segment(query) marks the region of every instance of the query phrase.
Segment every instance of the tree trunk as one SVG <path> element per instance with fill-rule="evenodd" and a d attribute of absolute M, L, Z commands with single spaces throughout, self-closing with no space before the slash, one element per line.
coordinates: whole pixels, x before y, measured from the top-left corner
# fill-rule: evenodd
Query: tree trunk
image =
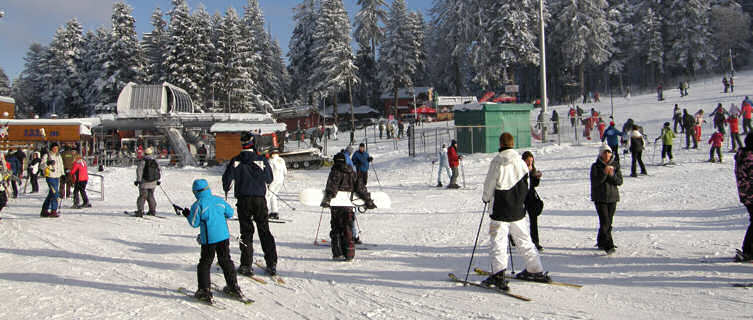
<path fill-rule="evenodd" d="M 347 84 L 350 103 L 351 121 L 351 126 L 352 130 L 350 131 L 354 132 L 355 130 L 355 125 L 354 108 L 353 104 L 352 91 L 350 79 L 349 79 Z M 350 144 L 352 144 L 355 142 L 351 139 Z M 352 138 L 355 135 L 351 135 Z"/>
<path fill-rule="evenodd" d="M 580 94 L 581 97 L 585 96 L 585 83 L 584 68 L 584 64 L 586 63 L 581 63 L 578 68 L 579 68 L 579 79 L 581 91 Z"/>
<path fill-rule="evenodd" d="M 395 119 L 398 119 L 398 85 L 397 87 L 398 83 L 397 80 L 394 80 L 393 87 L 393 92 L 394 102 L 393 106 L 394 114 Z"/>
<path fill-rule="evenodd" d="M 453 58 L 453 65 L 455 76 L 455 88 L 456 90 L 455 95 L 457 96 L 461 96 L 462 81 L 459 63 L 457 58 Z"/>

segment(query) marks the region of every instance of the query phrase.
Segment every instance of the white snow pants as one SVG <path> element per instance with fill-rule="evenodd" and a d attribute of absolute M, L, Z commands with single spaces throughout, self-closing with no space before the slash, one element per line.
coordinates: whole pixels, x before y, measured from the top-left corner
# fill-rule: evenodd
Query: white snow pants
<path fill-rule="evenodd" d="M 448 179 L 451 179 L 452 174 L 449 166 L 444 166 L 440 165 L 438 171 L 438 184 L 441 184 L 443 171 L 443 168 L 446 173 L 448 177 Z"/>
<path fill-rule="evenodd" d="M 266 200 L 268 205 L 269 213 L 279 213 L 278 197 L 273 194 L 278 194 L 282 188 L 282 183 L 274 183 L 269 185 L 266 194 Z"/>
<path fill-rule="evenodd" d="M 508 222 L 492 220 L 490 223 L 489 230 L 491 245 L 490 255 L 492 264 L 492 274 L 507 269 L 509 256 L 508 255 L 508 234 L 512 237 L 518 250 L 525 258 L 525 269 L 531 273 L 543 272 L 543 267 L 537 250 L 530 237 L 528 222 L 526 218 L 513 222 Z"/>

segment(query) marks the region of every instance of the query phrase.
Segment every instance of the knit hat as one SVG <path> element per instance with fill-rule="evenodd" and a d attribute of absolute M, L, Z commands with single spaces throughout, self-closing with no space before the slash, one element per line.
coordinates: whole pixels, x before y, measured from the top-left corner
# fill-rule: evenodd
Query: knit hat
<path fill-rule="evenodd" d="M 601 144 L 599 148 L 599 154 L 601 154 L 606 151 L 612 153 L 612 149 L 606 144 Z"/>
<path fill-rule="evenodd" d="M 153 154 L 153 150 L 152 147 L 148 147 L 144 152 L 145 152 L 145 155 L 151 155 Z"/>
<path fill-rule="evenodd" d="M 254 144 L 255 140 L 254 135 L 250 132 L 244 132 L 241 136 L 241 144 L 243 149 L 250 149 L 254 147 Z"/>
<path fill-rule="evenodd" d="M 670 126 L 670 122 L 664 122 L 664 124 L 662 124 L 666 127 L 669 127 Z"/>
<path fill-rule="evenodd" d="M 615 122 L 614 121 L 610 121 L 610 126 L 614 126 L 615 124 Z"/>

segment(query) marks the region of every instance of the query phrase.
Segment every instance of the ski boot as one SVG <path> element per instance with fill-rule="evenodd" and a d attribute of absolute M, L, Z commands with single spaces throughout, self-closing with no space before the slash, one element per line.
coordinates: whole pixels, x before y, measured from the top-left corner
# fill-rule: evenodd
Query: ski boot
<path fill-rule="evenodd" d="M 333 256 L 332 260 L 335 261 L 344 261 L 345 259 L 346 258 L 342 255 L 337 255 L 339 256 Z"/>
<path fill-rule="evenodd" d="M 60 217 L 60 216 L 57 211 L 58 210 L 53 210 L 49 213 L 48 217 L 52 218 L 56 218 Z"/>
<path fill-rule="evenodd" d="M 509 291 L 508 281 L 505 278 L 504 273 L 505 275 L 505 269 L 490 276 L 486 279 L 481 282 L 481 286 L 497 288 L 504 291 Z"/>
<path fill-rule="evenodd" d="M 279 219 L 279 214 L 277 212 L 273 212 L 271 213 L 270 213 L 268 218 L 271 219 Z"/>
<path fill-rule="evenodd" d="M 143 217 L 143 215 L 144 215 L 142 211 L 136 211 L 134 215 L 136 217 Z"/>
<path fill-rule="evenodd" d="M 202 289 L 200 288 L 194 293 L 194 297 L 199 300 L 202 301 L 212 304 L 214 303 L 213 297 L 211 292 L 210 289 L 206 288 Z"/>
<path fill-rule="evenodd" d="M 356 244 L 363 244 L 363 243 L 360 239 L 360 237 L 357 237 L 353 239 L 353 243 Z"/>
<path fill-rule="evenodd" d="M 88 203 L 83 204 L 82 207 L 87 208 L 91 208 L 92 206 L 91 204 L 87 202 Z"/>
<path fill-rule="evenodd" d="M 254 276 L 254 274 L 253 270 L 250 266 L 240 265 L 237 270 L 238 274 L 249 277 Z"/>
<path fill-rule="evenodd" d="M 523 271 L 515 275 L 515 278 L 520 280 L 537 282 L 548 283 L 552 282 L 551 278 L 549 277 L 548 273 L 543 272 L 533 273 L 528 272 L 526 268 Z"/>
<path fill-rule="evenodd" d="M 738 250 L 735 257 L 735 261 L 738 262 L 749 262 L 753 261 L 753 254 L 747 254 L 743 252 Z"/>
<path fill-rule="evenodd" d="M 437 187 L 443 187 L 443 185 L 440 181 L 436 186 Z"/>
<path fill-rule="evenodd" d="M 266 271 L 270 276 L 276 276 L 277 274 L 276 269 L 276 265 L 274 264 L 272 264 L 267 266 Z"/>
<path fill-rule="evenodd" d="M 150 211 L 146 213 L 146 215 L 151 216 L 156 216 L 156 212 L 154 211 Z"/>
<path fill-rule="evenodd" d="M 234 284 L 235 285 L 226 286 L 222 289 L 223 293 L 236 298 L 241 299 L 245 298 L 245 297 L 242 291 L 238 285 Z"/>
<path fill-rule="evenodd" d="M 50 214 L 48 210 L 44 209 L 40 212 L 40 217 L 47 218 L 45 217 L 49 217 Z"/>

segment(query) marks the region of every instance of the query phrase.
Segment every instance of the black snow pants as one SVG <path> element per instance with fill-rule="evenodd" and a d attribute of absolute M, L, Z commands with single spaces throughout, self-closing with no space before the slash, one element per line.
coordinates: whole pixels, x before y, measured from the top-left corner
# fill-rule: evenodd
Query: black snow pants
<path fill-rule="evenodd" d="M 611 235 L 613 218 L 616 210 L 616 202 L 607 203 L 603 202 L 595 202 L 595 206 L 599 217 L 599 224 L 600 224 L 597 236 L 597 246 L 602 249 L 607 250 L 614 248 L 615 246 Z"/>
<path fill-rule="evenodd" d="M 668 156 L 668 159 L 671 161 L 673 159 L 672 150 L 672 145 L 662 145 L 661 158 L 663 159 Z"/>
<path fill-rule="evenodd" d="M 745 254 L 749 256 L 753 256 L 753 205 L 746 206 L 749 216 L 749 220 L 750 222 L 745 235 L 743 242 L 742 249 Z"/>
<path fill-rule="evenodd" d="M 229 239 L 217 243 L 201 245 L 201 257 L 197 266 L 198 288 L 201 289 L 210 289 L 210 270 L 216 254 L 218 259 L 218 263 L 223 271 L 226 283 L 229 288 L 234 288 L 237 284 L 237 277 L 234 265 L 230 255 Z"/>
<path fill-rule="evenodd" d="M 238 198 L 237 206 L 241 237 L 240 245 L 241 253 L 241 260 L 240 265 L 245 266 L 252 267 L 253 253 L 253 246 L 254 222 L 258 230 L 259 236 L 267 268 L 276 267 L 277 261 L 277 257 L 275 240 L 270 230 L 268 220 L 268 211 L 265 196 L 242 196 Z"/>
<path fill-rule="evenodd" d="M 636 162 L 639 164 L 641 171 L 642 174 L 646 174 L 646 169 L 642 159 L 642 151 L 632 152 L 631 173 L 631 175 L 636 175 Z"/>
<path fill-rule="evenodd" d="M 331 207 L 331 230 L 330 234 L 331 242 L 331 246 L 333 257 L 338 257 L 343 256 L 349 260 L 354 258 L 355 254 L 355 247 L 352 230 L 353 228 L 354 207 Z"/>

